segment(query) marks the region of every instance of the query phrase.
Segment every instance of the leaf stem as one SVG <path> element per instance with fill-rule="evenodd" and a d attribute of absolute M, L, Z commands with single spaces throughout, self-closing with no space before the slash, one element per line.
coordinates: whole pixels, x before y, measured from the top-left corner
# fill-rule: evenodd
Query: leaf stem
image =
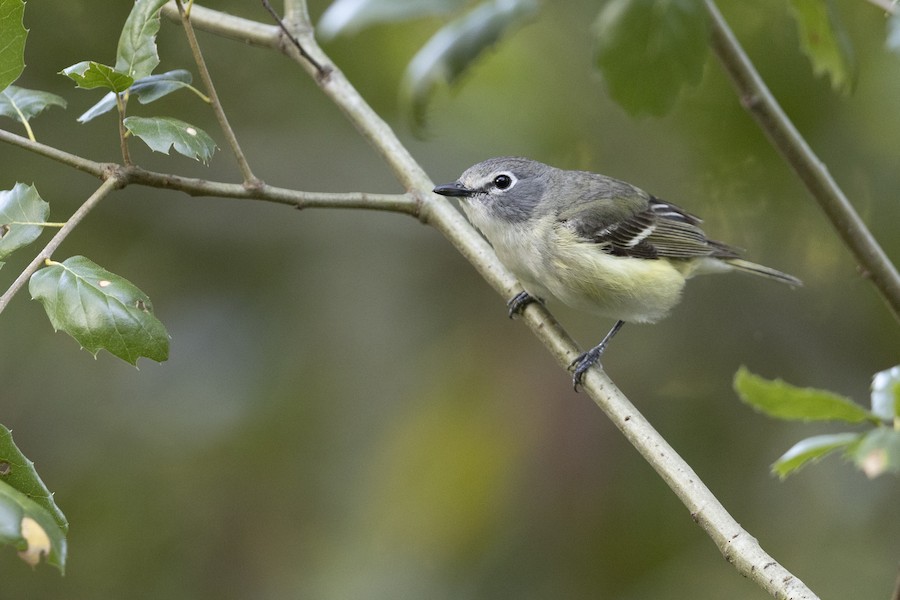
<path fill-rule="evenodd" d="M 193 2 L 188 3 L 190 10 L 186 10 L 182 0 L 175 0 L 189 45 L 208 95 L 211 106 L 222 131 L 235 157 L 242 175 L 244 185 L 251 187 L 259 186 L 260 182 L 254 175 L 225 114 L 218 96 L 210 74 L 201 51 L 193 28 L 191 14 L 193 10 Z"/>
<path fill-rule="evenodd" d="M 127 92 L 115 94 L 118 117 L 118 127 L 120 139 L 120 146 L 124 164 L 127 165 L 132 165 L 128 144 L 128 132 L 125 126 L 124 121 L 126 112 L 127 98 Z"/>
<path fill-rule="evenodd" d="M 121 186 L 122 182 L 117 175 L 112 175 L 104 181 L 100 186 L 72 215 L 65 224 L 53 237 L 16 279 L 9 288 L 0 298 L 0 314 L 5 309 L 14 295 L 23 288 L 33 273 L 37 271 L 50 257 L 81 221 L 95 208 L 97 204 L 113 190 Z"/>
<path fill-rule="evenodd" d="M 729 75 L 745 109 L 752 115 L 771 142 L 794 170 L 830 221 L 843 241 L 887 303 L 895 318 L 900 320 L 900 275 L 841 189 L 784 112 L 758 73 L 712 0 L 705 0 L 712 27 L 712 47 L 724 68 Z"/>

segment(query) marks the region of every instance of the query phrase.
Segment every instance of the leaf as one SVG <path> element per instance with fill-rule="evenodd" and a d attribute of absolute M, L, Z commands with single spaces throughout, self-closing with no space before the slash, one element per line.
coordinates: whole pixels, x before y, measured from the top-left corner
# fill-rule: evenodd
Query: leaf
<path fill-rule="evenodd" d="M 23 24 L 24 9 L 25 3 L 21 0 L 0 0 L 0 90 L 4 89 L 18 79 L 24 69 L 24 50 L 26 38 L 28 33 Z"/>
<path fill-rule="evenodd" d="M 612 98 L 633 116 L 645 114 L 660 116 L 671 110 L 681 89 L 686 85 L 695 85 L 701 80 L 708 49 L 708 19 L 701 0 L 611 0 L 602 9 L 594 23 L 595 49 L 595 63 L 603 75 Z"/>
<path fill-rule="evenodd" d="M 168 154 L 171 146 L 180 154 L 208 163 L 217 146 L 211 137 L 202 130 L 182 121 L 168 117 L 143 118 L 139 117 L 127 117 L 124 121 L 125 126 L 131 133 L 144 141 L 152 150 Z"/>
<path fill-rule="evenodd" d="M 401 99 L 408 105 L 414 129 L 424 127 L 426 108 L 431 95 L 439 83 L 453 84 L 464 71 L 487 49 L 520 26 L 537 12 L 539 6 L 537 0 L 489 0 L 481 4 L 465 16 L 453 21 L 438 31 L 416 54 L 407 67 L 401 87 Z"/>
<path fill-rule="evenodd" d="M 900 474 L 900 432 L 886 427 L 878 427 L 864 434 L 859 445 L 852 448 L 850 452 L 857 466 L 871 479 L 887 471 L 896 474 Z"/>
<path fill-rule="evenodd" d="M 179 69 L 156 75 L 152 75 L 135 81 L 128 90 L 128 94 L 136 96 L 141 104 L 147 104 L 179 89 L 189 86 L 193 80 L 189 71 Z M 83 124 L 113 109 L 116 105 L 116 93 L 110 92 L 97 103 L 76 119 Z"/>
<path fill-rule="evenodd" d="M 828 434 L 811 437 L 800 441 L 781 456 L 772 466 L 772 471 L 782 479 L 796 471 L 811 461 L 817 461 L 833 451 L 844 448 L 848 448 L 860 440 L 863 434 L 851 433 L 839 433 L 837 434 Z"/>
<path fill-rule="evenodd" d="M 16 250 L 33 242 L 41 233 L 43 228 L 38 225 L 25 224 L 45 222 L 49 214 L 49 204 L 41 199 L 35 187 L 18 183 L 10 190 L 0 191 L 0 259 L 4 258 Z"/>
<path fill-rule="evenodd" d="M 75 81 L 78 87 L 84 89 L 104 88 L 116 93 L 124 92 L 133 84 L 134 79 L 125 73 L 119 72 L 111 67 L 92 61 L 82 61 L 64 69 L 61 73 Z"/>
<path fill-rule="evenodd" d="M 68 521 L 57 505 L 52 495 L 35 470 L 33 461 L 27 459 L 14 442 L 11 431 L 4 426 L 0 424 L 0 480 L 1 480 L 26 496 L 51 514 L 63 532 L 68 532 Z"/>
<path fill-rule="evenodd" d="M 779 379 L 770 381 L 750 373 L 745 367 L 741 367 L 735 375 L 734 388 L 741 400 L 769 416 L 786 420 L 836 420 L 854 423 L 877 420 L 874 415 L 852 401 L 829 391 L 810 388 L 799 388 L 786 383 Z"/>
<path fill-rule="evenodd" d="M 13 545 L 19 549 L 23 560 L 34 566 L 42 556 L 46 556 L 48 562 L 64 572 L 67 553 L 66 533 L 68 529 L 68 522 L 44 484 L 34 469 L 33 462 L 27 459 L 16 446 L 8 429 L 0 424 L 0 543 Z"/>
<path fill-rule="evenodd" d="M 9 117 L 21 122 L 23 118 L 29 120 L 51 106 L 59 106 L 64 108 L 68 105 L 62 97 L 48 92 L 31 90 L 11 85 L 0 93 L 0 116 Z"/>
<path fill-rule="evenodd" d="M 848 37 L 837 18 L 834 8 L 830 0 L 791 0 L 792 13 L 797 23 L 802 50 L 809 57 L 816 75 L 828 74 L 831 80 L 832 88 L 843 93 L 851 92 L 854 84 L 856 67 L 851 45 Z"/>
<path fill-rule="evenodd" d="M 322 15 L 317 26 L 317 31 L 321 39 L 328 40 L 341 35 L 352 35 L 365 28 L 374 24 L 408 20 L 430 15 L 449 13 L 463 6 L 467 0 L 420 0 L 414 3 L 407 0 L 335 0 Z"/>
<path fill-rule="evenodd" d="M 134 365 L 141 355 L 162 363 L 168 358 L 169 337 L 164 326 L 153 314 L 153 308 L 149 297 L 129 281 L 102 268 L 83 256 L 76 256 L 37 271 L 30 279 L 29 290 L 33 298 L 41 301 L 55 330 L 63 330 L 74 338 L 87 350 L 95 355 L 102 349 Z"/>
<path fill-rule="evenodd" d="M 167 0 L 136 0 L 133 8 L 125 22 L 118 44 L 115 70 L 128 75 L 134 79 L 140 79 L 150 75 L 159 63 L 156 42 L 156 35 L 159 31 L 160 23 L 159 11 Z"/>
<path fill-rule="evenodd" d="M 877 373 L 873 376 L 871 400 L 871 412 L 887 422 L 900 418 L 900 365 Z"/>

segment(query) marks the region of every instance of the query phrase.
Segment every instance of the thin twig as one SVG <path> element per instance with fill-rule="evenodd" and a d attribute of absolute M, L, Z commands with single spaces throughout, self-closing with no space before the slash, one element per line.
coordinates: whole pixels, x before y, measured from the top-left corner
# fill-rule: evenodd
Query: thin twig
<path fill-rule="evenodd" d="M 108 163 L 95 162 L 50 146 L 37 142 L 2 129 L 0 129 L 0 141 L 17 146 L 76 169 L 101 178 L 109 167 Z"/>
<path fill-rule="evenodd" d="M 839 235 L 883 297 L 896 318 L 900 321 L 900 275 L 824 165 L 815 154 L 781 108 L 750 61 L 731 30 L 712 0 L 707 0 L 706 5 L 712 27 L 712 47 L 731 78 L 745 108 L 752 115 L 771 142 L 795 171 L 831 222 Z"/>
<path fill-rule="evenodd" d="M 318 61 L 308 54 L 293 33 L 288 29 L 283 21 L 271 6 L 268 0 L 261 0 L 263 6 L 270 14 L 284 33 L 296 48 L 300 55 L 312 65 L 318 73 L 319 77 L 323 77 L 327 74 L 327 70 Z M 300 20 L 308 17 L 304 11 L 301 12 L 296 20 Z"/>
<path fill-rule="evenodd" d="M 118 128 L 120 141 L 120 147 L 124 164 L 131 166 L 132 162 L 129 151 L 127 130 L 124 123 L 126 107 L 126 100 L 122 93 L 116 93 L 115 96 L 117 111 Z"/>
<path fill-rule="evenodd" d="M 111 163 L 100 163 L 77 156 L 0 129 L 0 142 L 6 142 L 101 178 L 105 178 L 115 174 L 122 186 L 132 184 L 175 190 L 194 196 L 210 196 L 265 201 L 287 205 L 298 209 L 315 208 L 345 208 L 375 210 L 401 213 L 417 217 L 420 204 L 413 194 L 382 194 L 363 192 L 338 193 L 312 192 L 277 187 L 262 183 L 253 187 L 238 184 L 186 177 L 149 171 L 136 166 L 128 167 Z"/>
<path fill-rule="evenodd" d="M 94 193 L 75 211 L 62 228 L 58 231 L 12 284 L 8 290 L 0 297 L 0 313 L 4 310 L 14 295 L 23 288 L 33 273 L 39 269 L 45 260 L 49 259 L 56 250 L 81 221 L 94 209 L 99 202 L 115 189 L 121 186 L 122 182 L 117 176 L 113 175 L 106 179 Z"/>
<path fill-rule="evenodd" d="M 254 175 L 223 109 L 197 40 L 191 21 L 191 15 L 185 9 L 181 0 L 176 0 L 177 5 L 185 33 L 199 72 L 209 97 L 211 106 L 222 131 L 238 163 L 245 185 L 252 187 L 259 185 L 260 181 Z"/>

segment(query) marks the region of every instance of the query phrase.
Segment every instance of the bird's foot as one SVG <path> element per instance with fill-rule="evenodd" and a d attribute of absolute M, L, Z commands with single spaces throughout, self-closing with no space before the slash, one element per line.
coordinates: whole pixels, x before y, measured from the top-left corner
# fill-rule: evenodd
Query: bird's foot
<path fill-rule="evenodd" d="M 569 366 L 569 370 L 573 370 L 573 386 L 576 392 L 581 384 L 585 372 L 593 366 L 598 363 L 605 349 L 605 344 L 601 344 L 578 356 Z"/>
<path fill-rule="evenodd" d="M 516 315 L 521 315 L 527 305 L 534 302 L 539 302 L 540 300 L 525 291 L 521 291 L 507 302 L 508 312 L 509 318 L 513 318 Z"/>

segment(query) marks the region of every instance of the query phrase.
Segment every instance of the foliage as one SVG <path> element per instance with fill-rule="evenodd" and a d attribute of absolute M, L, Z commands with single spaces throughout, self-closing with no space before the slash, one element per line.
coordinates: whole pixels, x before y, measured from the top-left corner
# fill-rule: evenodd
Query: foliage
<path fill-rule="evenodd" d="M 743 401 L 766 415 L 784 420 L 819 421 L 837 421 L 854 424 L 867 423 L 872 427 L 868 430 L 856 433 L 849 432 L 819 435 L 802 440 L 793 446 L 773 464 L 773 471 L 783 478 L 835 451 L 843 450 L 845 457 L 851 460 L 870 477 L 875 477 L 885 472 L 900 473 L 900 365 L 875 374 L 872 385 L 871 409 L 867 410 L 847 398 L 822 390 L 792 386 L 780 380 L 769 381 L 757 376 L 742 368 L 735 376 L 734 387 Z"/>
<path fill-rule="evenodd" d="M 33 462 L 26 458 L 14 443 L 11 432 L 0 424 L 0 543 L 13 546 L 19 551 L 21 558 L 34 568 L 42 557 L 64 573 L 67 551 L 66 533 L 68 529 L 68 522 L 34 468 Z"/>
<path fill-rule="evenodd" d="M 662 116 L 670 111 L 683 88 L 696 85 L 701 79 L 708 52 L 708 24 L 703 0 L 609 0 L 602 5 L 594 23 L 595 64 L 606 82 L 611 96 L 630 114 Z M 538 12 L 537 0 L 483 0 L 472 10 L 441 27 L 410 61 L 400 88 L 414 130 L 421 130 L 425 123 L 428 105 L 438 84 L 454 85 L 498 41 L 510 35 Z M 856 70 L 852 47 L 830 0 L 789 0 L 800 33 L 801 47 L 810 60 L 816 75 L 828 75 L 835 89 L 846 93 L 852 88 Z M 373 24 L 394 22 L 457 11 L 462 3 L 457 0 L 427 0 L 404 10 L 404 3 L 396 0 L 337 0 L 327 9 L 317 29 L 327 39 L 341 35 L 351 35 Z M 898 39 L 893 32 L 889 40 Z"/>
<path fill-rule="evenodd" d="M 673 107 L 681 90 L 700 81 L 706 59 L 708 26 L 702 2 L 689 0 L 612 0 L 601 8 L 594 22 L 595 60 L 612 96 L 631 114 L 663 114 Z M 81 61 L 61 71 L 81 89 L 102 89 L 108 93 L 77 119 L 85 124 L 115 108 L 119 121 L 124 166 L 133 167 L 126 149 L 130 137 L 138 137 L 155 152 L 175 151 L 207 165 L 217 146 L 204 131 L 176 118 L 127 116 L 131 96 L 146 105 L 181 89 L 193 90 L 191 74 L 183 68 L 153 75 L 160 62 L 156 44 L 162 0 L 137 0 L 123 28 L 113 66 L 94 60 Z M 29 291 L 43 305 L 54 329 L 65 331 L 94 356 L 102 349 L 135 366 L 141 356 L 162 362 L 169 357 L 169 335 L 154 313 L 151 299 L 135 285 L 80 255 L 59 262 L 51 260 L 31 277 Z M 900 445 L 897 428 L 900 411 L 900 366 L 875 376 L 871 411 L 830 392 L 796 388 L 780 381 L 768 382 L 741 370 L 734 383 L 744 401 L 772 417 L 795 420 L 837 421 L 871 426 L 868 431 L 816 435 L 797 443 L 772 468 L 782 477 L 839 449 L 871 476 L 900 470 Z M 537 0 L 486 0 L 440 28 L 409 62 L 401 91 L 416 128 L 421 128 L 435 89 L 442 84 L 455 86 L 487 51 L 533 18 L 539 8 Z M 0 429 L 0 542 L 33 552 L 24 556 L 29 561 L 42 554 L 61 570 L 65 567 L 67 522 L 27 459 L 16 456 L 9 431 Z M 22 1 L 0 0 L 0 37 L 17 42 L 0 49 L 0 76 L 10 76 L 9 83 L 0 79 L 0 114 L 20 121 L 33 139 L 28 122 L 51 106 L 65 107 L 66 101 L 55 94 L 4 85 L 15 81 L 24 66 L 24 29 L 21 25 Z M 855 67 L 835 13 L 797 0 L 793 4 L 803 44 L 817 74 L 828 74 L 835 88 L 845 91 L 851 89 Z M 460 0 L 431 0 L 417 4 L 415 10 L 396 0 L 337 0 L 322 19 L 320 31 L 329 36 L 350 35 L 372 24 L 457 11 L 466 4 Z M 0 259 L 38 239 L 49 215 L 49 206 L 33 187 L 20 183 L 0 194 Z M 28 483 L 14 482 L 24 471 Z M 896 28 L 887 41 L 896 46 Z"/>

